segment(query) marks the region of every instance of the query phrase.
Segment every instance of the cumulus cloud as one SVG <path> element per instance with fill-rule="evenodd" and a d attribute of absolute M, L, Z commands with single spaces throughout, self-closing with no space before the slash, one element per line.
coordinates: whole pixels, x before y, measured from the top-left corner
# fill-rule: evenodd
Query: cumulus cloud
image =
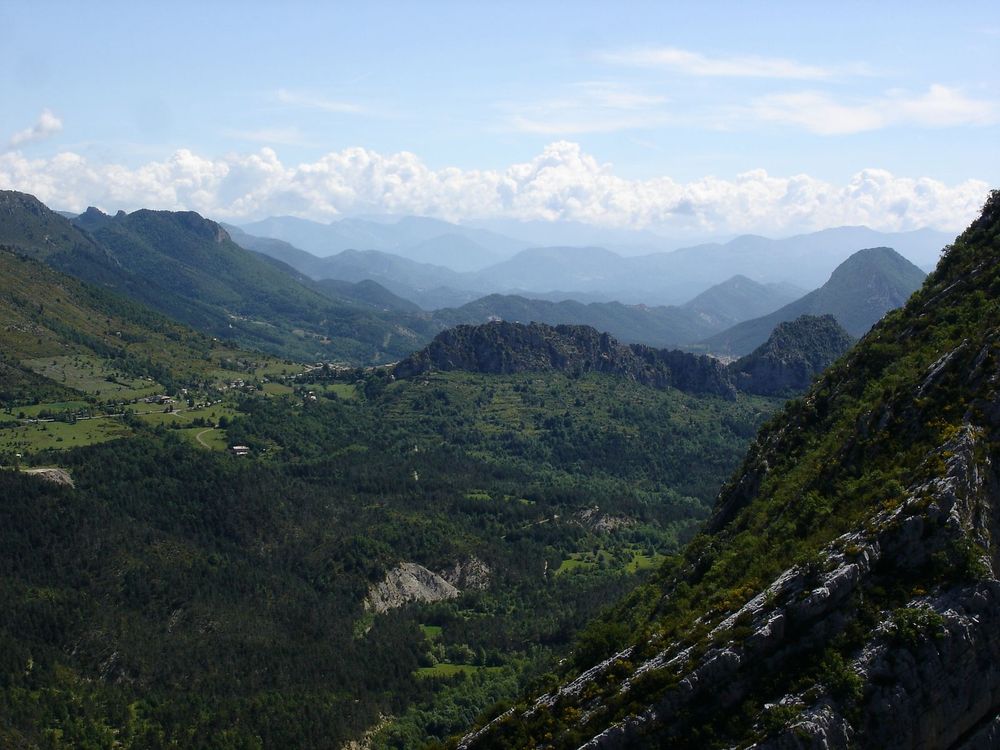
<path fill-rule="evenodd" d="M 627 180 L 570 141 L 553 142 L 533 159 L 498 170 L 431 169 L 413 153 L 383 154 L 358 147 L 330 153 L 313 162 L 286 166 L 271 148 L 213 159 L 182 149 L 165 160 L 130 168 L 119 165 L 91 163 L 77 154 L 63 153 L 48 159 L 28 159 L 18 151 L 0 155 L 0 185 L 32 193 L 54 208 L 80 211 L 93 204 L 107 211 L 141 208 L 190 209 L 220 220 L 240 221 L 285 214 L 326 221 L 347 215 L 381 213 L 428 215 L 454 221 L 499 217 L 527 220 L 569 220 L 604 226 L 653 229 L 677 235 L 752 232 L 777 235 L 843 225 L 864 225 L 883 230 L 904 230 L 927 226 L 948 230 L 962 229 L 980 208 L 989 186 L 973 179 L 950 186 L 932 179 L 900 177 L 880 169 L 865 169 L 840 186 L 807 175 L 773 176 L 760 169 L 725 179 L 710 177 L 683 183 L 667 177 Z"/>
<path fill-rule="evenodd" d="M 44 140 L 60 132 L 63 127 L 62 121 L 49 110 L 45 108 L 32 126 L 13 134 L 9 139 L 8 148 L 13 149 L 35 142 Z"/>
<path fill-rule="evenodd" d="M 866 72 L 865 66 L 857 65 L 842 67 L 826 67 L 804 64 L 790 59 L 755 56 L 719 56 L 715 57 L 673 47 L 647 47 L 601 54 L 601 59 L 605 62 L 622 65 L 665 69 L 692 76 L 719 77 L 740 77 L 811 80 L 828 78 L 847 73 L 857 74 Z"/>
<path fill-rule="evenodd" d="M 915 95 L 899 90 L 891 91 L 880 97 L 860 102 L 843 103 L 824 93 L 811 91 L 776 94 L 759 98 L 750 106 L 750 114 L 756 119 L 800 126 L 816 134 L 825 135 L 851 134 L 899 125 L 914 125 L 924 127 L 945 127 L 971 125 L 988 125 L 1000 122 L 1000 107 L 995 102 L 969 98 L 959 90 L 938 84 L 932 84 L 924 94 Z"/>

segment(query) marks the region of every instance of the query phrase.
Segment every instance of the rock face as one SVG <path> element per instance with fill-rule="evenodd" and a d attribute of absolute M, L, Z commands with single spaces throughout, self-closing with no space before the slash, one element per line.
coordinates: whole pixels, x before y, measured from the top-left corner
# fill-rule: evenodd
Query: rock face
<path fill-rule="evenodd" d="M 780 750 L 863 748 L 922 750 L 997 747 L 1000 738 L 1000 311 L 992 302 L 1000 297 L 1000 191 L 993 192 L 979 219 L 949 248 L 936 271 L 900 312 L 887 317 L 780 417 L 765 427 L 733 480 L 723 490 L 709 526 L 651 588 L 629 598 L 609 620 L 628 622 L 638 635 L 592 669 L 563 675 L 563 686 L 499 717 L 462 740 L 460 747 L 628 748 L 633 747 L 750 747 Z"/>
<path fill-rule="evenodd" d="M 372 586 L 365 600 L 365 609 L 380 614 L 412 602 L 432 602 L 459 597 L 460 590 L 439 575 L 418 564 L 410 562 L 403 562 L 388 572 L 384 580 Z"/>
<path fill-rule="evenodd" d="M 618 375 L 655 388 L 673 387 L 690 392 L 714 394 L 734 399 L 736 390 L 724 366 L 715 359 L 679 351 L 660 350 L 637 344 L 625 346 L 609 335 L 587 326 L 528 324 L 495 322 L 478 326 L 462 325 L 447 330 L 438 335 L 429 346 L 398 363 L 394 371 L 396 377 L 411 377 L 435 370 L 442 371 L 461 370 L 486 373 L 505 374 L 535 371 L 577 374 L 596 372 Z"/>
<path fill-rule="evenodd" d="M 458 561 L 440 573 L 441 577 L 457 589 L 461 590 L 484 589 L 488 587 L 492 577 L 492 571 L 487 564 L 474 555 L 465 560 Z"/>

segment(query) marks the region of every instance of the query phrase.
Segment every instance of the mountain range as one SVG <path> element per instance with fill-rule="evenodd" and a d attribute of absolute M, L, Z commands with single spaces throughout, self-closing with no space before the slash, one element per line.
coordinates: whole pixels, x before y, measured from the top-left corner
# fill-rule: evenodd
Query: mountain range
<path fill-rule="evenodd" d="M 932 267 L 949 236 L 929 229 L 902 233 L 882 233 L 862 227 L 843 227 L 776 240 L 746 234 L 731 241 L 626 257 L 598 245 L 530 247 L 473 271 L 448 266 L 445 257 L 428 253 L 405 257 L 394 249 L 356 245 L 349 256 L 338 260 L 337 255 L 318 261 L 265 243 L 251 249 L 277 256 L 314 278 L 372 279 L 428 309 L 455 305 L 455 295 L 466 295 L 464 301 L 491 293 L 509 293 L 560 299 L 599 295 L 606 301 L 655 305 L 684 303 L 710 287 L 738 274 L 762 283 L 782 283 L 809 290 L 823 283 L 835 267 L 857 250 L 866 247 L 890 246 L 919 266 Z M 284 224 L 264 222 L 243 227 L 250 233 L 267 231 L 294 246 L 299 233 L 282 231 Z M 442 290 L 451 297 L 437 298 L 434 290 Z M 435 238 L 422 238 L 429 248 Z"/>
<path fill-rule="evenodd" d="M 737 274 L 672 307 L 494 294 L 430 313 L 371 277 L 318 279 L 249 244 L 307 263 L 300 250 L 277 239 L 254 240 L 191 212 L 84 213 L 67 219 L 24 193 L 0 192 L 0 685 L 0 746 L 243 747 L 388 747 L 553 748 L 986 748 L 1000 738 L 1000 509 L 1000 310 L 1000 191 L 928 276 L 888 247 L 853 248 L 813 293 Z M 388 268 L 425 265 L 381 250 L 342 252 L 316 262 L 381 258 Z M 597 273 L 610 249 L 593 247 L 575 278 Z M 553 272 L 572 249 L 549 247 L 533 259 Z"/>
<path fill-rule="evenodd" d="M 425 319 L 397 314 L 386 316 L 378 307 L 361 300 L 370 295 L 370 284 L 354 293 L 319 287 L 312 280 L 283 263 L 250 252 L 234 243 L 219 225 L 192 212 L 140 211 L 109 216 L 92 208 L 72 222 L 45 207 L 31 195 L 2 190 L 0 197 L 0 243 L 82 280 L 115 291 L 209 335 L 247 347 L 308 360 L 330 359 L 361 363 L 402 356 L 422 344 L 435 329 L 419 330 L 428 325 Z"/>
<path fill-rule="evenodd" d="M 481 269 L 531 245 L 489 230 L 464 226 L 425 217 L 406 216 L 390 222 L 350 218 L 327 224 L 291 217 L 274 217 L 247 224 L 242 227 L 248 234 L 280 239 L 319 257 L 326 257 L 349 249 L 382 251 L 392 253 L 411 260 L 450 267 L 457 271 L 472 271 Z"/>

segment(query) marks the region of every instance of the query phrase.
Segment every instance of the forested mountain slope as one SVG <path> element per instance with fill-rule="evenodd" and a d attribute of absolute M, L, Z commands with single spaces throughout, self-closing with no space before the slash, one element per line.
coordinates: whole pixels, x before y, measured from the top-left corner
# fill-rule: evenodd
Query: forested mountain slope
<path fill-rule="evenodd" d="M 996 573 L 1000 560 L 1000 474 L 1000 231 L 1000 191 L 993 191 L 980 217 L 948 248 L 937 268 L 902 310 L 891 313 L 811 388 L 761 431 L 741 468 L 721 492 L 711 523 L 658 578 L 590 627 L 569 668 L 538 701 L 519 705 L 460 742 L 461 747 L 677 747 L 977 748 L 995 746 L 1000 715 L 1000 586 Z"/>
<path fill-rule="evenodd" d="M 87 230 L 80 229 L 27 194 L 0 190 L 0 243 L 19 253 L 34 257 L 67 274 L 114 291 L 212 336 L 245 346 L 309 361 L 327 359 L 366 363 L 402 356 L 426 341 L 427 334 L 408 328 L 405 321 L 385 316 L 368 306 L 334 300 L 299 280 L 297 272 L 237 246 L 219 225 L 191 212 L 141 211 L 107 217 L 94 208 L 77 219 Z"/>

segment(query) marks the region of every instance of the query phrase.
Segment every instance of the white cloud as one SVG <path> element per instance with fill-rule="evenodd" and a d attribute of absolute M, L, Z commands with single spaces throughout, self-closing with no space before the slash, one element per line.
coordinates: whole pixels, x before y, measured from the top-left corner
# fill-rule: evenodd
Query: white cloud
<path fill-rule="evenodd" d="M 362 114 L 367 113 L 367 109 L 363 106 L 355 103 L 330 99 L 314 93 L 279 89 L 275 94 L 276 100 L 281 103 L 298 107 L 332 113 L 347 114 Z"/>
<path fill-rule="evenodd" d="M 979 210 L 989 186 L 971 179 L 951 186 L 929 178 L 905 178 L 877 169 L 862 170 L 845 185 L 836 185 L 807 175 L 773 176 L 760 169 L 725 179 L 708 177 L 681 184 L 668 177 L 632 181 L 616 175 L 612 166 L 599 162 L 573 142 L 553 142 L 533 159 L 498 170 L 431 169 L 413 153 L 383 154 L 357 147 L 331 153 L 311 163 L 284 165 L 272 148 L 212 160 L 182 149 L 167 159 L 136 167 L 91 163 L 77 154 L 63 153 L 48 159 L 29 159 L 17 151 L 0 155 L 0 185 L 32 193 L 54 208 L 80 211 L 93 204 L 107 211 L 145 207 L 176 210 L 191 209 L 217 219 L 237 221 L 287 214 L 322 220 L 363 213 L 419 214 L 454 220 L 494 217 L 577 221 L 596 225 L 654 229 L 676 235 L 755 232 L 774 236 L 843 225 L 864 225 L 883 230 L 905 230 L 926 226 L 959 231 Z"/>
<path fill-rule="evenodd" d="M 17 132 L 11 136 L 8 143 L 8 148 L 12 149 L 46 139 L 60 132 L 63 128 L 62 121 L 48 109 L 44 109 L 33 126 Z"/>
<path fill-rule="evenodd" d="M 743 77 L 810 80 L 831 78 L 838 75 L 867 73 L 866 68 L 860 64 L 843 67 L 824 67 L 800 63 L 789 59 L 754 56 L 738 56 L 712 57 L 699 53 L 672 47 L 648 47 L 622 51 L 605 53 L 599 56 L 604 62 L 630 66 L 666 69 L 689 75 L 711 77 Z"/>
<path fill-rule="evenodd" d="M 1000 106 L 995 102 L 971 99 L 958 90 L 939 84 L 932 84 L 926 93 L 915 95 L 899 90 L 891 91 L 877 98 L 851 103 L 838 102 L 827 94 L 813 91 L 769 95 L 755 100 L 747 113 L 755 119 L 799 126 L 819 135 L 836 135 L 857 133 L 901 125 L 913 125 L 923 127 L 946 127 L 972 125 L 988 125 L 1000 122 Z"/>

